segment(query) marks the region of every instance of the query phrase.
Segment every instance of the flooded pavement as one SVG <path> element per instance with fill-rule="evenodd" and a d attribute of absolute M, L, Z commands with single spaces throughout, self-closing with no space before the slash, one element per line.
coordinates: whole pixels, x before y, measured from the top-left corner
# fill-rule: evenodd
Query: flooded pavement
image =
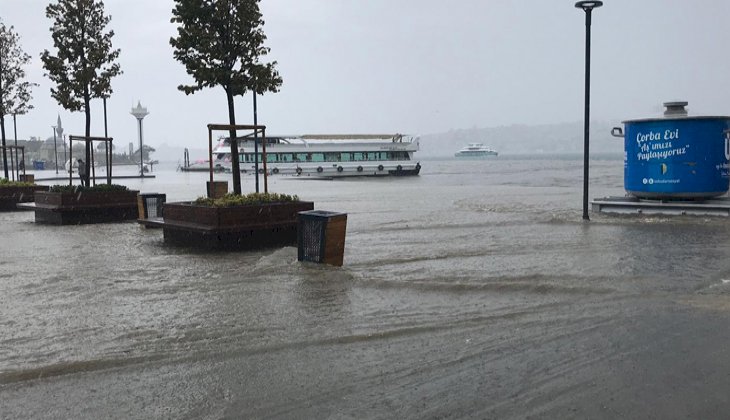
<path fill-rule="evenodd" d="M 147 230 L 134 223 L 70 226 L 38 226 L 29 212 L 0 213 L 0 418 L 333 418 L 722 418 L 730 409 L 730 222 L 725 218 L 613 217 L 593 214 L 589 224 L 582 221 L 582 160 L 578 159 L 500 159 L 489 161 L 425 161 L 421 177 L 324 181 L 271 177 L 269 191 L 300 195 L 318 209 L 348 212 L 345 263 L 341 268 L 298 263 L 296 247 L 249 252 L 211 253 L 164 245 L 160 230 Z M 206 176 L 159 168 L 154 179 L 119 181 L 143 192 L 166 192 L 169 201 L 192 199 L 204 193 Z M 622 194 L 622 160 L 600 160 L 591 163 L 591 197 Z M 253 177 L 244 177 L 244 191 L 253 191 Z"/>

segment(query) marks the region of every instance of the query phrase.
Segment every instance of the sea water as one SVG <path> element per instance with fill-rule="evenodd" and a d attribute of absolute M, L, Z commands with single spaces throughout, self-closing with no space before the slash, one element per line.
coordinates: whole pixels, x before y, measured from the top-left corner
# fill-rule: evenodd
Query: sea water
<path fill-rule="evenodd" d="M 316 209 L 348 213 L 344 267 L 299 263 L 295 246 L 248 252 L 207 252 L 165 245 L 160 230 L 146 229 L 133 222 L 74 226 L 35 225 L 32 212 L 0 213 L 0 418 L 333 418 L 716 418 L 730 413 L 730 222 L 725 218 L 620 217 L 592 214 L 590 223 L 582 220 L 582 158 L 576 157 L 500 158 L 484 161 L 426 160 L 418 177 L 325 180 L 276 176 L 268 178 L 268 189 L 314 202 Z M 167 194 L 167 201 L 189 200 L 204 194 L 208 174 L 175 172 L 174 164 L 154 167 L 155 178 L 114 180 L 136 190 Z M 621 158 L 591 160 L 590 198 L 624 194 Z M 242 175 L 244 193 L 256 190 L 254 176 Z M 216 174 L 215 180 L 230 180 L 230 174 Z M 135 171 L 115 167 L 115 175 Z"/>

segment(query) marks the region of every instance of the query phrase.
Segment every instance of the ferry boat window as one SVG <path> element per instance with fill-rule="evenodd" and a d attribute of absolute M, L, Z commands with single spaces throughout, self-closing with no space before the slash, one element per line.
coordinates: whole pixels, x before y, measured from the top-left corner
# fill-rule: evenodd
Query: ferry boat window
<path fill-rule="evenodd" d="M 387 160 L 409 160 L 409 157 L 407 152 L 401 151 L 396 151 L 394 152 L 387 152 Z"/>
<path fill-rule="evenodd" d="M 316 162 L 321 162 L 325 161 L 324 154 L 322 153 L 311 153 L 311 161 Z"/>
<path fill-rule="evenodd" d="M 355 154 L 353 153 L 343 153 L 341 154 L 342 158 L 342 161 L 354 161 L 355 159 Z"/>
<path fill-rule="evenodd" d="M 326 152 L 324 153 L 325 161 L 330 162 L 336 162 L 340 160 L 339 158 L 340 158 L 339 153 L 331 152 Z"/>
<path fill-rule="evenodd" d="M 279 157 L 278 154 L 274 153 L 273 153 L 268 154 L 267 152 L 267 163 L 272 163 L 277 162 L 279 161 Z"/>
<path fill-rule="evenodd" d="M 377 153 L 375 152 L 370 152 L 368 153 L 367 154 L 367 159 L 370 160 L 377 160 Z"/>
<path fill-rule="evenodd" d="M 363 153 L 357 152 L 352 155 L 354 155 L 353 160 L 358 161 L 364 160 L 363 159 Z"/>

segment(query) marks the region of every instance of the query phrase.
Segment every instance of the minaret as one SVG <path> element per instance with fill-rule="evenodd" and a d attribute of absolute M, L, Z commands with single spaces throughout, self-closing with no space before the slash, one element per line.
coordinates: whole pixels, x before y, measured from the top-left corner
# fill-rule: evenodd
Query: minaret
<path fill-rule="evenodd" d="M 60 117 L 60 113 L 57 118 L 57 121 L 56 132 L 63 145 L 64 156 L 63 154 L 64 163 L 63 166 L 65 167 L 67 160 L 66 146 L 65 141 L 63 135 L 64 130 L 62 126 L 62 123 Z"/>

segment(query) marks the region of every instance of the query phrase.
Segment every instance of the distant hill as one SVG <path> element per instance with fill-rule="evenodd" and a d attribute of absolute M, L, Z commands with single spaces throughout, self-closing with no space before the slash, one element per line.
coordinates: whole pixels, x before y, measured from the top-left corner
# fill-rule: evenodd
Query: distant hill
<path fill-rule="evenodd" d="M 502 154 L 544 154 L 567 153 L 582 153 L 584 137 L 583 132 L 583 122 L 543 125 L 516 125 L 482 128 L 460 129 L 453 130 L 443 133 L 422 135 L 420 141 L 420 151 L 418 155 L 424 157 L 439 157 L 452 156 L 457 151 L 469 143 L 482 143 Z M 619 121 L 615 123 L 605 122 L 592 122 L 590 126 L 590 153 L 623 153 L 623 140 L 611 136 L 610 132 L 613 127 L 622 126 Z"/>

